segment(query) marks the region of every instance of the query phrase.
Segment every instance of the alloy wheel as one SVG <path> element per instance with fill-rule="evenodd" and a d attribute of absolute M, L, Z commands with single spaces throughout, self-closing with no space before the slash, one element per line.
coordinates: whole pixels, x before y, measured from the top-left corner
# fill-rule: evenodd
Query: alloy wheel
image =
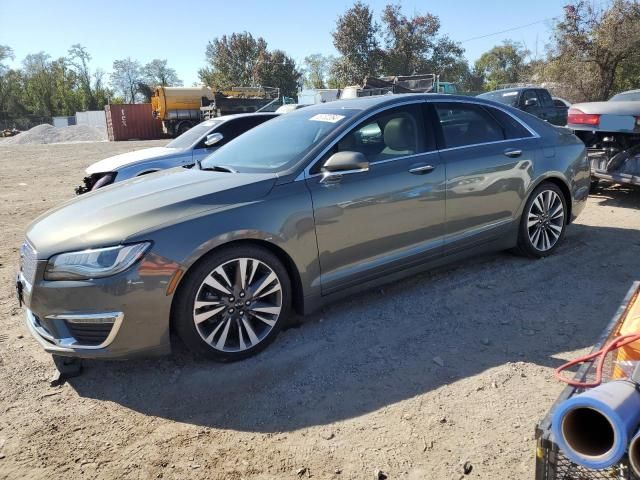
<path fill-rule="evenodd" d="M 198 334 L 211 348 L 223 352 L 243 352 L 257 345 L 266 337 L 276 324 L 282 311 L 283 294 L 281 282 L 276 273 L 265 263 L 253 258 L 236 258 L 221 264 L 208 274 L 201 284 L 196 295 L 193 310 L 193 320 Z"/>
<path fill-rule="evenodd" d="M 527 221 L 527 228 L 529 240 L 532 246 L 538 251 L 543 252 L 550 250 L 558 241 L 563 231 L 565 220 L 564 206 L 559 194 L 552 190 L 542 190 L 537 196 L 531 204 L 528 214 Z"/>

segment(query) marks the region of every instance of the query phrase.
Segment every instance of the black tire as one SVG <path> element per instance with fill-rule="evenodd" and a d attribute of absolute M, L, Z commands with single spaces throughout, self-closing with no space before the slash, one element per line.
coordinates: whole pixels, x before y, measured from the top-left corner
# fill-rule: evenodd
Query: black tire
<path fill-rule="evenodd" d="M 533 258 L 540 258 L 548 256 L 554 253 L 564 238 L 568 220 L 568 214 L 567 201 L 562 191 L 556 184 L 549 182 L 542 182 L 530 195 L 525 205 L 521 218 L 519 228 L 517 250 L 520 254 Z M 535 234 L 536 226 L 528 227 L 530 213 L 533 205 L 543 192 L 548 195 L 550 191 L 557 196 L 562 204 L 562 218 L 561 229 L 555 242 L 549 248 L 543 249 L 539 248 L 532 242 L 531 235 Z M 533 206 L 534 211 L 537 212 L 538 206 Z M 543 222 L 549 223 L 548 218 Z M 554 222 L 555 227 L 559 225 Z M 545 228 L 549 232 L 549 227 Z M 542 227 L 546 226 L 543 223 Z M 531 230 L 533 232 L 530 236 Z"/>
<path fill-rule="evenodd" d="M 243 245 L 223 248 L 208 255 L 191 268 L 179 288 L 172 311 L 172 322 L 178 335 L 188 348 L 196 354 L 219 362 L 230 362 L 240 360 L 255 355 L 273 342 L 285 324 L 291 312 L 292 292 L 290 280 L 286 269 L 278 257 L 266 249 L 252 245 Z M 212 332 L 217 325 L 227 322 L 230 326 L 227 330 L 240 343 L 244 337 L 249 335 L 244 318 L 258 324 L 266 329 L 263 323 L 245 313 L 243 317 L 238 316 L 242 313 L 242 308 L 250 308 L 236 305 L 236 310 L 234 318 L 228 312 L 235 309 L 225 294 L 219 295 L 219 300 L 226 302 L 226 310 L 201 323 L 204 327 L 196 327 L 196 304 L 196 295 L 203 295 L 202 288 L 217 302 L 218 291 L 203 287 L 203 283 L 217 269 L 222 266 L 227 270 L 235 265 L 234 259 L 256 259 L 263 264 L 259 268 L 272 271 L 276 276 L 279 283 L 281 293 L 275 294 L 281 302 L 280 312 L 273 325 L 258 342 L 241 351 L 223 351 L 206 342 L 202 335 L 202 329 L 210 323 Z M 249 288 L 247 288 L 247 299 L 249 296 Z M 237 291 L 238 296 L 236 300 L 241 302 Z M 256 335 L 252 327 L 251 333 Z M 215 338 L 213 333 L 212 342 Z"/>
<path fill-rule="evenodd" d="M 590 192 L 594 192 L 598 189 L 600 181 L 600 179 L 598 178 L 592 178 L 590 184 Z"/>

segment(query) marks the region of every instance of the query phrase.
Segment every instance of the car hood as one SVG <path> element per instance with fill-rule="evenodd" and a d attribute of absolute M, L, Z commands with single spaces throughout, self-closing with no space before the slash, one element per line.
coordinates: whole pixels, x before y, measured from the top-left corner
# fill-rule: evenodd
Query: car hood
<path fill-rule="evenodd" d="M 140 162 L 153 159 L 167 158 L 180 155 L 184 153 L 184 149 L 180 149 L 163 147 L 154 147 L 145 149 L 133 151 L 107 158 L 90 165 L 86 170 L 86 175 L 91 175 L 97 173 L 103 173 L 116 171 L 120 168 Z"/>
<path fill-rule="evenodd" d="M 640 101 L 606 101 L 604 102 L 589 102 L 574 104 L 570 107 L 573 109 L 578 109 L 584 113 L 591 114 L 602 114 L 625 115 L 629 115 L 640 116 Z"/>
<path fill-rule="evenodd" d="M 57 253 L 118 244 L 137 233 L 178 222 L 182 219 L 230 205 L 255 201 L 267 195 L 278 177 L 274 174 L 254 174 L 215 172 L 178 167 L 118 183 L 78 197 L 42 215 L 29 226 L 26 234 L 29 241 L 37 251 L 39 259 L 45 259 Z"/>

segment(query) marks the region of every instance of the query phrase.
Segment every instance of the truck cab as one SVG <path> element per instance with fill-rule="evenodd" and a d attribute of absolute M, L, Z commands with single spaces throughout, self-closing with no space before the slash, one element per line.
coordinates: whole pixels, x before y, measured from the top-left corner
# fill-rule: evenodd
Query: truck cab
<path fill-rule="evenodd" d="M 538 117 L 555 125 L 564 126 L 567 124 L 567 117 L 568 107 L 556 104 L 548 90 L 543 88 L 535 87 L 518 87 L 492 91 L 478 95 L 478 97 L 491 100 L 517 108 Z"/>

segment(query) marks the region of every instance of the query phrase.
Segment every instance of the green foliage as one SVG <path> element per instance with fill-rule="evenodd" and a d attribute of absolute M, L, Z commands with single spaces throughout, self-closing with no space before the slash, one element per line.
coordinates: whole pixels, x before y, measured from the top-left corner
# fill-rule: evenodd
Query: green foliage
<path fill-rule="evenodd" d="M 379 74 L 382 57 L 378 38 L 380 27 L 373 19 L 373 12 L 371 8 L 358 0 L 354 5 L 338 18 L 336 25 L 336 29 L 333 33 L 333 42 L 336 49 L 341 55 L 333 64 L 331 72 L 342 86 L 362 83 L 365 76 Z"/>
<path fill-rule="evenodd" d="M 295 96 L 301 75 L 297 68 L 293 59 L 280 50 L 269 51 L 265 40 L 260 37 L 256 39 L 248 32 L 243 32 L 217 38 L 208 43 L 205 53 L 208 65 L 199 71 L 199 76 L 202 82 L 218 90 L 230 89 L 235 86 L 267 86 L 281 88 L 281 95 Z"/>
<path fill-rule="evenodd" d="M 308 88 L 320 89 L 329 88 L 335 88 L 328 85 L 336 82 L 336 79 L 331 77 L 331 69 L 335 59 L 331 56 L 326 56 L 319 54 L 313 54 L 305 57 L 303 70 L 304 74 L 304 86 Z"/>
<path fill-rule="evenodd" d="M 152 88 L 159 86 L 183 86 L 183 82 L 179 78 L 175 69 L 168 67 L 168 61 L 165 59 L 155 59 L 143 66 L 142 71 L 145 83 Z"/>
<path fill-rule="evenodd" d="M 417 13 L 410 17 L 403 14 L 401 4 L 388 4 L 383 10 L 380 24 L 374 22 L 372 8 L 358 1 L 339 18 L 333 33 L 334 45 L 341 55 L 334 63 L 331 70 L 339 85 L 360 84 L 367 75 L 380 76 L 409 75 L 425 73 L 436 73 L 448 81 L 459 82 L 468 77 L 468 65 L 463 56 L 464 50 L 455 42 L 448 37 L 440 34 L 440 21 L 438 17 L 430 13 L 421 14 Z"/>
<path fill-rule="evenodd" d="M 502 45 L 495 46 L 487 52 L 483 53 L 479 59 L 475 62 L 474 70 L 474 74 L 484 79 L 484 89 L 491 90 L 497 89 L 500 85 L 514 83 L 522 81 L 526 70 L 526 60 L 530 52 L 519 43 L 509 40 L 505 40 Z"/>
<path fill-rule="evenodd" d="M 581 0 L 571 2 L 565 9 L 563 19 L 555 25 L 552 43 L 549 47 L 546 62 L 536 68 L 539 80 L 558 83 L 571 101 L 585 101 L 606 100 L 619 91 L 635 87 L 640 84 L 638 61 L 638 53 L 640 49 L 640 4 L 634 0 L 614 0 L 603 7 L 598 4 Z"/>
<path fill-rule="evenodd" d="M 139 88 L 139 84 L 144 82 L 141 63 L 128 57 L 126 59 L 114 60 L 110 77 L 111 84 L 116 93 L 124 98 L 126 103 L 135 103 L 140 97 Z"/>

